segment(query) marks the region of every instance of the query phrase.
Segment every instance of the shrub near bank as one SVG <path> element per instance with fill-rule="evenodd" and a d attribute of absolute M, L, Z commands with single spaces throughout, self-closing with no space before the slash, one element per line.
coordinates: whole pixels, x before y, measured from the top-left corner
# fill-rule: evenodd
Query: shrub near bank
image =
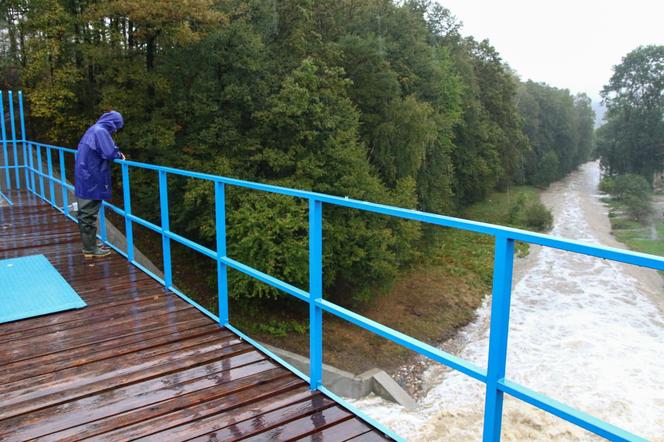
<path fill-rule="evenodd" d="M 619 180 L 611 177 L 605 177 L 600 183 L 599 190 L 608 193 L 612 196 L 601 200 L 609 206 L 609 218 L 611 223 L 612 233 L 616 239 L 633 250 L 656 255 L 664 256 L 664 219 L 661 212 L 657 213 L 652 210 L 651 193 L 642 180 L 627 177 Z M 620 183 L 626 181 L 628 185 L 623 187 L 621 192 L 614 189 L 616 182 Z M 626 187 L 632 191 L 625 191 Z"/>
<path fill-rule="evenodd" d="M 644 222 L 652 212 L 650 203 L 650 199 L 652 192 L 650 185 L 644 177 L 634 174 L 626 174 L 613 177 L 607 177 L 603 178 L 600 184 L 599 189 L 604 192 L 608 193 L 622 205 L 626 214 L 631 218 L 640 222 Z"/>

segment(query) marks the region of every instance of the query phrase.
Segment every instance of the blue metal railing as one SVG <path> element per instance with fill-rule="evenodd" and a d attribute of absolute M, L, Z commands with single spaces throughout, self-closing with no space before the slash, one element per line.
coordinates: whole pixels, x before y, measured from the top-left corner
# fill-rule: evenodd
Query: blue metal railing
<path fill-rule="evenodd" d="M 229 323 L 227 275 L 229 267 L 283 291 L 309 304 L 310 324 L 310 372 L 308 376 L 276 357 L 282 363 L 310 384 L 311 389 L 317 389 L 339 399 L 322 385 L 322 313 L 327 312 L 485 383 L 486 389 L 483 441 L 496 441 L 500 440 L 504 393 L 512 396 L 608 439 L 620 441 L 641 441 L 645 439 L 506 379 L 506 367 L 511 291 L 515 240 L 523 242 L 664 271 L 664 258 L 657 256 L 585 243 L 517 229 L 346 198 L 246 181 L 208 174 L 130 161 L 114 160 L 121 168 L 123 191 L 123 209 L 104 201 L 100 211 L 101 239 L 105 241 L 105 210 L 110 209 L 125 219 L 126 252 L 109 243 L 117 251 L 177 295 L 182 297 L 221 325 L 226 326 L 257 346 L 264 349 Z M 360 315 L 324 299 L 322 285 L 322 229 L 323 209 L 325 205 L 334 205 L 493 236 L 495 240 L 494 265 L 488 364 L 486 370 L 451 354 Z M 309 204 L 309 291 L 303 290 L 235 260 L 227 256 L 225 195 L 227 185 L 306 199 Z M 76 150 L 26 140 L 22 123 L 22 140 L 5 140 L 3 113 L 3 151 L 5 158 L 6 181 L 9 188 L 9 169 L 16 169 L 16 184 L 19 188 L 20 167 L 26 171 L 25 182 L 28 189 L 73 220 L 67 206 L 67 192 L 75 189 L 67 182 L 65 172 L 65 154 L 75 156 Z M 168 175 L 181 176 L 213 182 L 215 194 L 216 249 L 215 251 L 170 231 L 168 199 Z M 186 296 L 173 286 L 170 248 L 173 240 L 217 261 L 219 315 L 215 315 Z M 157 225 L 133 214 L 131 208 L 130 168 L 150 170 L 158 174 L 161 225 Z M 145 227 L 162 236 L 164 278 L 159 277 L 136 261 L 133 252 L 133 222 Z M 6 143 L 24 142 L 23 163 L 8 164 Z M 52 151 L 58 151 L 61 177 L 53 176 Z M 57 204 L 54 187 L 60 185 L 62 205 Z M 42 169 L 42 151 L 46 152 L 47 172 Z M 45 191 L 44 180 L 48 181 L 49 195 Z M 19 117 L 23 123 L 22 103 Z"/>

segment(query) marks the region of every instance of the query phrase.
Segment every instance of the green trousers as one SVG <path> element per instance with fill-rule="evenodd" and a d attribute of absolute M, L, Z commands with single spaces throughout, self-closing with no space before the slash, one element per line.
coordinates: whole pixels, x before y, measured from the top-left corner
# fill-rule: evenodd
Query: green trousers
<path fill-rule="evenodd" d="M 78 209 L 77 214 L 78 223 L 83 247 L 83 251 L 91 252 L 96 250 L 97 219 L 101 204 L 101 200 L 89 200 L 77 198 Z"/>

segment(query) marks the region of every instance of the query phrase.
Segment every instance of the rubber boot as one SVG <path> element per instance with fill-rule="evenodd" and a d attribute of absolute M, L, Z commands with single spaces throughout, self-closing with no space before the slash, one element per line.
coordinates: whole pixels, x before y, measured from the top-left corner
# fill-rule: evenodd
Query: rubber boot
<path fill-rule="evenodd" d="M 110 254 L 110 250 L 106 249 L 102 249 L 97 247 L 96 233 L 94 229 L 87 229 L 83 228 L 81 231 L 81 237 L 83 246 L 82 251 L 83 254 L 86 258 L 90 258 L 106 256 Z"/>

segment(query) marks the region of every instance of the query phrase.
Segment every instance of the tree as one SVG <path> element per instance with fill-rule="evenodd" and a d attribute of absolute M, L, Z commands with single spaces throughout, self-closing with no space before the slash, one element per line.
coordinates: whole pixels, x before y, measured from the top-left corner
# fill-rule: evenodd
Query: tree
<path fill-rule="evenodd" d="M 545 187 L 569 173 L 589 158 L 593 145 L 593 131 L 594 113 L 590 105 L 590 100 L 584 93 L 573 97 L 568 90 L 555 88 L 542 83 L 529 81 L 520 85 L 518 92 L 518 107 L 524 123 L 524 131 L 531 146 L 525 157 L 525 177 L 527 182 L 541 187 Z"/>
<path fill-rule="evenodd" d="M 604 168 L 614 173 L 638 173 L 652 183 L 654 173 L 664 170 L 664 46 L 641 46 L 627 54 L 619 65 L 614 67 L 614 72 L 608 84 L 603 88 L 602 96 L 607 107 L 607 121 L 612 125 L 603 132 L 601 141 L 598 145 L 598 151 Z"/>

